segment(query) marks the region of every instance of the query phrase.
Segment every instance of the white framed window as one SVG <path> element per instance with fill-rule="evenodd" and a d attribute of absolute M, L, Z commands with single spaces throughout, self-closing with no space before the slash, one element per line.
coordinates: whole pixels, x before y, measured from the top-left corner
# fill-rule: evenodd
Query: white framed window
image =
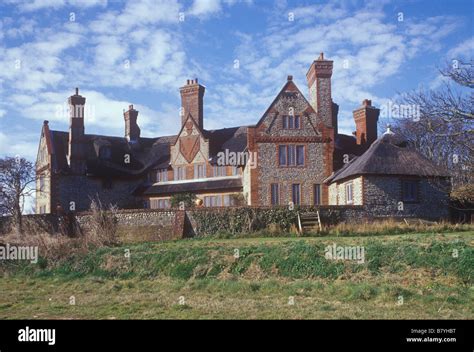
<path fill-rule="evenodd" d="M 164 182 L 168 181 L 168 170 L 166 169 L 158 169 L 156 173 L 156 182 Z"/>
<path fill-rule="evenodd" d="M 153 199 L 150 201 L 150 205 L 152 209 L 165 209 L 170 208 L 170 200 L 168 199 Z"/>
<path fill-rule="evenodd" d="M 207 207 L 219 207 L 223 205 L 223 200 L 221 195 L 215 195 L 213 196 L 205 196 L 204 199 L 204 205 Z M 224 201 L 225 203 L 225 200 Z"/>
<path fill-rule="evenodd" d="M 206 164 L 195 164 L 194 167 L 194 177 L 195 179 L 206 178 Z"/>
<path fill-rule="evenodd" d="M 213 165 L 213 177 L 217 177 L 226 176 L 226 166 Z"/>
<path fill-rule="evenodd" d="M 185 171 L 184 167 L 176 167 L 174 170 L 174 180 L 184 180 L 185 178 Z"/>
<path fill-rule="evenodd" d="M 351 182 L 345 184 L 345 190 L 346 204 L 353 204 L 353 183 Z"/>

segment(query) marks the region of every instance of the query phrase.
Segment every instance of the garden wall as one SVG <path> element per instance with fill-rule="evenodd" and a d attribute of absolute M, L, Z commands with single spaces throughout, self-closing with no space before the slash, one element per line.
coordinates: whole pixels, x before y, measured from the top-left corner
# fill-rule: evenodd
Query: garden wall
<path fill-rule="evenodd" d="M 166 210 L 149 209 L 133 210 L 118 210 L 116 216 L 120 238 L 126 241 L 155 241 L 197 236 L 205 236 L 224 232 L 233 234 L 259 231 L 270 227 L 285 231 L 296 231 L 297 221 L 297 212 L 301 213 L 319 211 L 323 224 L 334 224 L 346 221 L 361 221 L 366 217 L 363 208 L 359 206 L 325 206 L 316 208 L 310 207 L 302 207 L 297 210 L 290 210 L 286 207 L 246 207 L 196 208 L 185 212 L 174 209 Z M 52 234 L 61 232 L 67 219 L 50 214 L 41 215 L 24 215 L 26 233 L 48 232 Z M 94 214 L 87 212 L 81 212 L 70 216 L 71 222 L 75 223 L 76 232 L 83 233 L 88 230 Z M 10 217 L 0 217 L 0 234 L 5 234 L 12 230 Z"/>

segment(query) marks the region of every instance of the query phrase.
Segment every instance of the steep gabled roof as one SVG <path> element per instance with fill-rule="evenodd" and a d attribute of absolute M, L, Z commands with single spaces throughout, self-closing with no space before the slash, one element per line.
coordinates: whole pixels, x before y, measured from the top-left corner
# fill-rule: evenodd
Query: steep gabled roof
<path fill-rule="evenodd" d="M 293 81 L 292 76 L 289 76 L 287 81 L 283 87 L 281 89 L 272 102 L 266 110 L 255 126 L 259 126 L 264 120 L 268 113 L 272 108 L 281 96 L 286 94 L 289 93 L 299 93 L 303 99 L 304 99 L 308 106 L 308 107 L 311 111 L 311 112 L 315 113 L 315 112 L 311 105 L 306 98 Z"/>
<path fill-rule="evenodd" d="M 374 175 L 404 175 L 428 177 L 448 177 L 449 173 L 426 158 L 420 153 L 414 149 L 408 146 L 408 144 L 395 135 L 386 133 L 374 142 L 365 153 L 360 156 L 353 159 L 342 168 L 324 181 L 330 183 L 348 178 L 354 176 L 367 174 Z"/>

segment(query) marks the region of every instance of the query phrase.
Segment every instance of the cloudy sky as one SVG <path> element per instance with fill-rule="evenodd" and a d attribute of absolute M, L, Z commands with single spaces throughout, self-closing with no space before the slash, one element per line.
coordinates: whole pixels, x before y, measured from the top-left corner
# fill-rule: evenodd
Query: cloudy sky
<path fill-rule="evenodd" d="M 333 85 L 333 100 L 340 105 L 340 129 L 347 134 L 353 130 L 352 111 L 365 98 L 372 99 L 374 105 L 381 106 L 401 92 L 423 87 L 438 87 L 442 82 L 436 69 L 455 59 L 471 60 L 474 46 L 473 31 L 473 2 L 469 0 L 384 1 L 379 0 L 364 2 L 352 0 L 333 2 L 312 1 L 226 0 L 108 0 L 0 0 L 0 155 L 19 155 L 35 160 L 42 121 L 48 119 L 53 130 L 67 130 L 68 122 L 66 101 L 77 86 L 87 99 L 86 133 L 96 134 L 123 135 L 123 110 L 132 102 L 139 111 L 139 123 L 144 137 L 174 134 L 179 130 L 179 87 L 188 79 L 197 77 L 206 87 L 205 103 L 205 128 L 210 129 L 256 123 L 291 74 L 303 93 L 307 94 L 305 74 L 311 62 L 322 52 L 334 62 Z"/>

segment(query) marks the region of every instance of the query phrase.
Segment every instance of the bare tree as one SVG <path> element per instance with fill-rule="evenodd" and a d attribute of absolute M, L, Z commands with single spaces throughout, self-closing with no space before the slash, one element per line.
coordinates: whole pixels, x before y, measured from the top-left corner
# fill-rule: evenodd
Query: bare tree
<path fill-rule="evenodd" d="M 472 63 L 464 63 L 458 60 L 453 60 L 453 64 L 439 71 L 448 80 L 438 89 L 413 91 L 402 95 L 399 101 L 400 105 L 416 107 L 414 115 L 392 121 L 394 131 L 400 134 L 425 156 L 439 165 L 449 170 L 452 177 L 453 192 L 459 189 L 465 189 L 466 185 L 474 184 L 474 95 L 472 90 L 474 86 L 473 78 L 474 74 Z"/>
<path fill-rule="evenodd" d="M 0 214 L 13 216 L 14 223 L 18 232 L 22 234 L 23 232 L 22 215 L 24 208 L 26 198 L 32 195 L 35 191 L 35 170 L 32 163 L 23 158 L 17 157 L 16 158 L 8 157 L 0 159 Z"/>

